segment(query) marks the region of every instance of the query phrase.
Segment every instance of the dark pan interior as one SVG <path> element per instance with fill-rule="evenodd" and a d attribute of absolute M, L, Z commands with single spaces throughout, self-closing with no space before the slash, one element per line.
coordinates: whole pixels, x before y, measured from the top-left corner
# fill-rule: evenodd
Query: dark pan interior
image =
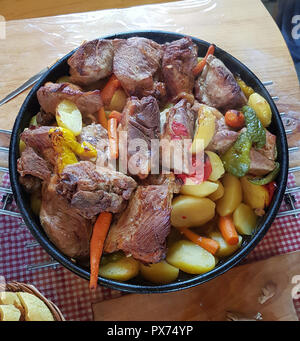
<path fill-rule="evenodd" d="M 281 119 L 277 109 L 270 95 L 259 79 L 243 64 L 228 53 L 217 47 L 215 53 L 233 73 L 238 73 L 244 81 L 265 98 L 270 104 L 273 114 L 272 124 L 269 128 L 271 132 L 277 136 L 278 160 L 281 166 L 280 173 L 277 178 L 277 190 L 265 215 L 259 220 L 256 233 L 244 239 L 242 246 L 236 253 L 225 259 L 220 261 L 214 269 L 207 273 L 200 275 L 189 275 L 182 272 L 176 282 L 164 285 L 153 285 L 139 278 L 123 283 L 99 277 L 98 283 L 111 288 L 128 292 L 147 293 L 166 292 L 175 291 L 191 287 L 205 282 L 223 273 L 241 261 L 258 243 L 266 233 L 275 218 L 285 191 L 288 171 L 288 153 L 286 137 Z M 13 192 L 18 206 L 25 222 L 33 235 L 50 255 L 64 266 L 81 277 L 88 279 L 90 274 L 88 269 L 76 264 L 58 250 L 50 241 L 44 232 L 36 215 L 31 211 L 29 197 L 22 188 L 18 180 L 17 163 L 19 156 L 19 134 L 29 125 L 30 119 L 40 110 L 35 91 L 47 81 L 56 81 L 60 76 L 68 74 L 67 59 L 75 52 L 72 51 L 57 62 L 35 85 L 25 100 L 16 119 L 13 129 L 9 156 L 10 178 Z M 135 36 L 140 36 L 148 38 L 160 43 L 170 42 L 183 37 L 181 34 L 157 31 L 140 31 L 112 35 L 104 37 L 109 39 L 120 38 L 127 38 Z M 204 56 L 210 43 L 191 37 L 199 49 L 199 56 Z"/>

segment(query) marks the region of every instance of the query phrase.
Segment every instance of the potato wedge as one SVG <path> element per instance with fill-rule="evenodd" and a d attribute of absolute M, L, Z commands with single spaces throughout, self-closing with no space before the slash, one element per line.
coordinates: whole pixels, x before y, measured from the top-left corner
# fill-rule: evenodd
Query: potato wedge
<path fill-rule="evenodd" d="M 214 256 L 210 253 L 198 245 L 192 242 L 185 240 L 181 240 L 174 244 L 168 251 L 166 259 L 168 263 L 181 270 L 187 273 L 192 274 L 201 274 L 207 272 L 211 270 L 215 267 L 216 262 Z"/>
<path fill-rule="evenodd" d="M 247 205 L 243 203 L 241 203 L 235 210 L 233 214 L 233 219 L 237 232 L 243 235 L 251 235 L 255 229 L 257 220 L 257 217 L 251 208 Z"/>
<path fill-rule="evenodd" d="M 227 257 L 228 256 L 232 254 L 238 249 L 240 248 L 242 242 L 242 238 L 243 237 L 239 236 L 239 241 L 237 244 L 233 245 L 228 244 L 224 239 L 222 235 L 219 231 L 212 231 L 208 233 L 208 237 L 218 242 L 220 247 L 216 254 L 216 257 L 221 258 Z"/>
<path fill-rule="evenodd" d="M 18 292 L 17 294 L 25 311 L 25 321 L 55 321 L 51 312 L 44 302 L 34 295 L 29 293 L 22 292 Z"/>
<path fill-rule="evenodd" d="M 15 306 L 11 304 L 6 304 L 8 305 L 0 305 L 0 321 L 19 321 L 21 316 L 21 312 Z"/>
<path fill-rule="evenodd" d="M 199 197 L 205 197 L 213 193 L 218 189 L 219 185 L 216 183 L 208 181 L 205 181 L 200 184 L 193 184 L 191 180 L 190 182 L 188 178 L 185 184 L 181 186 L 180 192 L 181 194 L 194 196 Z"/>
<path fill-rule="evenodd" d="M 127 97 L 123 89 L 117 89 L 114 94 L 109 105 L 106 109 L 106 110 L 111 111 L 116 110 L 114 111 L 122 112 L 127 100 Z"/>
<path fill-rule="evenodd" d="M 169 264 L 165 261 L 161 261 L 161 262 L 147 266 L 142 264 L 140 264 L 140 272 L 143 278 L 153 283 L 158 284 L 166 284 L 176 280 L 178 276 L 179 272 L 179 269 Z"/>
<path fill-rule="evenodd" d="M 216 206 L 217 213 L 221 216 L 225 216 L 231 214 L 238 206 L 241 203 L 242 199 L 242 189 L 240 181 L 238 178 L 228 173 L 225 173 L 224 177 L 222 179 L 222 183 L 224 187 L 224 193 L 223 197 L 218 200 Z"/>
<path fill-rule="evenodd" d="M 171 221 L 171 225 L 175 227 L 195 227 L 200 226 L 204 224 L 213 218 L 215 214 L 215 204 L 211 199 L 182 195 L 180 195 L 174 199 L 172 203 Z"/>
<path fill-rule="evenodd" d="M 215 182 L 219 185 L 216 191 L 209 195 L 208 198 L 214 201 L 216 201 L 221 198 L 223 197 L 224 193 L 224 187 L 220 180 L 218 180 Z"/>
<path fill-rule="evenodd" d="M 269 104 L 264 97 L 257 93 L 252 93 L 254 94 L 251 94 L 248 100 L 248 104 L 251 108 L 255 110 L 257 116 L 260 120 L 263 126 L 266 127 L 270 125 L 272 118 L 272 112 Z"/>
<path fill-rule="evenodd" d="M 225 173 L 225 171 L 222 160 L 220 158 L 216 153 L 209 151 L 204 152 L 208 155 L 212 168 L 212 172 L 207 180 L 216 181 Z"/>
<path fill-rule="evenodd" d="M 247 176 L 245 176 L 240 179 L 242 187 L 243 195 L 243 201 L 253 209 L 264 209 L 269 202 L 269 194 L 267 190 L 264 186 L 252 184 L 252 183 L 248 181 Z"/>
<path fill-rule="evenodd" d="M 74 103 L 68 100 L 63 100 L 63 101 L 59 103 L 56 109 L 56 120 L 59 127 L 65 128 L 69 130 L 76 136 L 80 134 L 82 129 L 82 117 L 81 113 L 77 107 Z"/>
<path fill-rule="evenodd" d="M 135 260 L 135 259 L 131 257 L 126 257 L 125 255 L 121 257 L 117 257 L 115 261 L 113 258 L 108 258 L 108 262 L 105 264 L 100 264 L 99 273 L 100 276 L 111 279 L 123 282 L 128 280 L 138 275 L 139 271 L 139 262 Z"/>
<path fill-rule="evenodd" d="M 205 149 L 208 145 L 212 139 L 215 133 L 215 125 L 216 117 L 213 113 L 211 108 L 203 104 L 199 109 L 194 138 L 191 147 L 191 152 L 194 154 L 199 153 Z"/>

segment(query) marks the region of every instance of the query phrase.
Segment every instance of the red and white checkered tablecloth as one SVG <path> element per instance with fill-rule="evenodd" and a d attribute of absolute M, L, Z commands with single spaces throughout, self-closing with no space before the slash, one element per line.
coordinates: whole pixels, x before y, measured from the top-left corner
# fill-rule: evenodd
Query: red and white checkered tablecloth
<path fill-rule="evenodd" d="M 123 293 L 100 286 L 92 297 L 88 287 L 88 281 L 82 279 L 61 266 L 54 268 L 45 268 L 37 270 L 27 270 L 28 265 L 49 261 L 50 257 L 40 246 L 32 248 L 25 247 L 30 243 L 35 241 L 31 234 L 20 218 L 17 218 L 6 215 L 0 215 L 0 275 L 4 276 L 7 282 L 14 280 L 34 285 L 39 290 L 50 300 L 58 306 L 67 320 L 88 321 L 93 319 L 92 312 L 91 303 L 113 298 L 120 296 Z M 274 222 L 264 238 L 248 256 L 246 262 L 261 260 L 272 256 L 300 250 L 300 219 L 294 216 L 278 217 Z M 9 188 L 9 180 L 8 175 L 5 175 L 3 180 L 1 186 Z M 291 173 L 289 176 L 288 187 L 295 187 L 294 177 Z M 294 195 L 296 199 L 295 205 L 297 209 L 300 207 L 300 193 Z M 300 320 L 300 300 L 296 300 L 295 306 Z M 280 211 L 291 209 L 283 201 Z M 18 211 L 13 201 L 10 207 L 11 210 Z"/>

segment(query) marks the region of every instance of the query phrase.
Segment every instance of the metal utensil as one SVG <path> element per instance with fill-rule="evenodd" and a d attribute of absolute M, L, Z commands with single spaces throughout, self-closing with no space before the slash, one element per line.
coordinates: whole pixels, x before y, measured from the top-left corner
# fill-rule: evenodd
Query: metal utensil
<path fill-rule="evenodd" d="M 19 94 L 32 85 L 47 71 L 48 71 L 48 67 L 45 68 L 35 75 L 33 76 L 29 79 L 23 84 L 19 87 L 13 91 L 0 101 L 0 106 L 7 102 Z"/>

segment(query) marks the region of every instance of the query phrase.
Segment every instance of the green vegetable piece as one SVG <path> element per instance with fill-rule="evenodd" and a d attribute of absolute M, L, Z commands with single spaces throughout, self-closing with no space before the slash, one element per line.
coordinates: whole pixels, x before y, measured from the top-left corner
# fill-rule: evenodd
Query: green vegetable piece
<path fill-rule="evenodd" d="M 248 181 L 256 185 L 265 185 L 271 182 L 275 179 L 279 172 L 280 168 L 280 164 L 277 162 L 276 161 L 274 170 L 271 172 L 266 176 L 262 178 L 249 178 Z"/>
<path fill-rule="evenodd" d="M 254 143 L 256 148 L 262 148 L 265 146 L 266 142 L 266 133 L 264 128 L 261 122 L 258 118 L 255 111 L 249 106 L 244 106 L 242 109 L 245 118 L 246 128 L 247 126 L 247 131 L 251 139 L 252 143 Z"/>
<path fill-rule="evenodd" d="M 239 136 L 237 140 L 233 146 L 227 151 L 223 154 L 222 159 L 224 166 L 225 170 L 235 176 L 240 177 L 244 176 L 248 172 L 250 165 L 250 151 L 252 144 L 251 139 L 247 131 L 243 131 Z"/>

